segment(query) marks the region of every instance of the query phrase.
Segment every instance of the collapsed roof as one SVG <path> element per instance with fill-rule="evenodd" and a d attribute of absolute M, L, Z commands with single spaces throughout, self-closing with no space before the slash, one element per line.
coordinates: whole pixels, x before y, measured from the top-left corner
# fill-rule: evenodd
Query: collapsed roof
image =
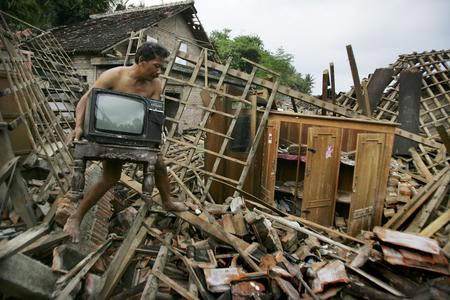
<path fill-rule="evenodd" d="M 181 1 L 167 4 L 134 9 L 98 15 L 93 15 L 88 20 L 75 24 L 63 26 L 51 30 L 55 36 L 60 42 L 65 51 L 79 53 L 97 53 L 102 51 L 115 44 L 127 39 L 132 31 L 138 31 L 156 25 L 161 21 L 177 15 L 181 15 L 190 27 L 195 38 L 201 44 L 206 47 L 210 47 L 210 43 L 207 35 L 196 15 L 197 12 L 194 6 L 194 1 Z"/>

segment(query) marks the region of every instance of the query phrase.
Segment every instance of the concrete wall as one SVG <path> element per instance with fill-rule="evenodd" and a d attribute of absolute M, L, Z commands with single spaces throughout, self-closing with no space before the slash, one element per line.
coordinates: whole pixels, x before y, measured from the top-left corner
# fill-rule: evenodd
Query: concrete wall
<path fill-rule="evenodd" d="M 175 48 L 178 39 L 185 40 L 189 40 L 193 41 L 194 37 L 190 29 L 183 18 L 184 17 L 178 16 L 173 16 L 158 23 L 158 27 L 154 27 L 150 28 L 148 32 L 148 36 L 155 38 L 158 42 L 171 51 Z M 189 43 L 185 43 L 187 48 L 183 49 L 182 50 L 196 56 L 200 54 L 201 50 L 200 48 L 196 46 Z"/>
<path fill-rule="evenodd" d="M 71 57 L 71 58 L 74 65 L 77 70 L 78 73 L 86 79 L 86 80 L 90 87 L 95 81 L 98 75 L 96 70 L 97 68 L 91 64 L 91 56 L 85 55 L 75 55 Z"/>

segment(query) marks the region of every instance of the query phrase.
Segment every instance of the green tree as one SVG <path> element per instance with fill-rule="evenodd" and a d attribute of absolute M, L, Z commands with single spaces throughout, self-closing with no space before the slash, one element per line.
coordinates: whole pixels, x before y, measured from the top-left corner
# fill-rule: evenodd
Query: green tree
<path fill-rule="evenodd" d="M 52 14 L 51 23 L 51 27 L 70 24 L 76 23 L 80 21 L 88 19 L 90 14 L 95 14 L 107 12 L 115 3 L 115 1 L 107 0 L 60 0 L 56 1 L 47 1 L 47 11 Z"/>
<path fill-rule="evenodd" d="M 104 13 L 111 9 L 116 7 L 116 3 L 124 1 L 112 0 L 2 0 L 0 3 L 0 10 L 5 12 L 33 25 L 40 28 L 45 29 L 57 26 L 71 24 L 88 19 L 90 14 Z"/>
<path fill-rule="evenodd" d="M 255 35 L 240 35 L 233 38 L 230 35 L 231 29 L 224 29 L 221 31 L 214 31 L 210 34 L 210 38 L 216 49 L 219 57 L 224 60 L 232 56 L 232 67 L 244 71 L 251 72 L 252 66 L 240 58 L 246 58 L 267 67 L 281 75 L 281 80 L 283 84 L 300 91 L 304 93 L 310 94 L 314 83 L 313 77 L 309 74 L 303 75 L 295 70 L 293 63 L 293 55 L 288 53 L 282 48 L 277 49 L 274 53 L 264 48 L 263 42 L 259 36 Z"/>
<path fill-rule="evenodd" d="M 47 22 L 48 17 L 44 15 L 43 7 L 35 0 L 20 0 L 16 1 L 12 0 L 7 0 L 5 1 L 0 1 L 0 10 L 5 12 L 29 23 L 33 25 L 38 26 Z"/>

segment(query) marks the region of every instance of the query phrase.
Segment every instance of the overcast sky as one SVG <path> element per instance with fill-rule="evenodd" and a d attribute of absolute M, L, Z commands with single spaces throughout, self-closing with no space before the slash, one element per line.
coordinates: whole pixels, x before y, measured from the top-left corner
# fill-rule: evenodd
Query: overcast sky
<path fill-rule="evenodd" d="M 360 77 L 365 77 L 379 67 L 386 67 L 397 60 L 399 54 L 446 49 L 450 48 L 450 0 L 444 0 L 239 0 L 195 0 L 195 5 L 199 19 L 207 32 L 228 28 L 232 30 L 232 36 L 257 34 L 263 41 L 266 49 L 273 51 L 280 47 L 294 56 L 294 64 L 298 72 L 312 74 L 315 79 L 313 94 L 321 94 L 322 71 L 329 67 L 330 62 L 334 62 L 337 91 L 347 91 L 353 83 L 346 53 L 346 45 L 351 44 L 356 60 Z M 168 0 L 145 0 L 146 3 L 158 4 L 172 2 Z"/>

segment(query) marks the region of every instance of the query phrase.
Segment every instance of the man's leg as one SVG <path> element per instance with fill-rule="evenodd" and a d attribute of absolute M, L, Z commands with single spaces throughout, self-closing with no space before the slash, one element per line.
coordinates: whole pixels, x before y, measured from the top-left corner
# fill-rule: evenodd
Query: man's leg
<path fill-rule="evenodd" d="M 95 205 L 98 201 L 110 188 L 114 186 L 120 178 L 122 166 L 122 162 L 115 160 L 107 160 L 103 162 L 103 172 L 102 176 L 99 181 L 94 184 L 87 192 L 84 197 L 80 202 L 79 206 L 74 214 L 69 217 L 64 227 L 64 232 L 65 232 L 72 236 L 72 242 L 79 242 L 80 231 L 79 231 L 80 225 L 85 215 L 93 205 Z"/>
<path fill-rule="evenodd" d="M 186 211 L 188 208 L 181 202 L 175 202 L 171 200 L 170 191 L 170 186 L 166 166 L 162 159 L 162 155 L 159 154 L 155 166 L 155 184 L 158 189 L 160 193 L 163 208 L 169 211 Z"/>

